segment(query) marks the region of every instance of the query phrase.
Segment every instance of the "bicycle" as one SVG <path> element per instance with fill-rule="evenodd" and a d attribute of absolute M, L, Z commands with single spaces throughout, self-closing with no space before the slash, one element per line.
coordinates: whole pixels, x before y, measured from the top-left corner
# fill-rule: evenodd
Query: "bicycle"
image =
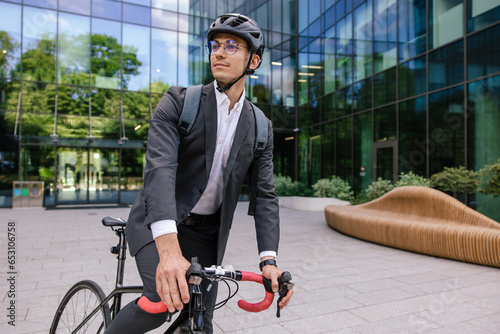
<path fill-rule="evenodd" d="M 98 284 L 90 280 L 82 280 L 73 285 L 65 295 L 59 305 L 53 320 L 49 333 L 103 333 L 121 308 L 122 295 L 132 293 L 140 294 L 143 286 L 123 286 L 124 270 L 127 250 L 125 230 L 126 226 L 126 221 L 120 218 L 108 216 L 102 219 L 102 224 L 112 229 L 119 238 L 118 244 L 110 249 L 111 253 L 117 255 L 117 264 L 115 286 L 112 292 L 106 295 Z M 173 323 L 166 329 L 165 334 L 171 334 L 178 329 L 187 333 L 203 333 L 203 313 L 208 310 L 204 307 L 200 285 L 203 280 L 222 281 L 228 286 L 228 297 L 215 305 L 214 310 L 224 306 L 238 291 L 238 281 L 251 281 L 263 284 L 266 291 L 266 297 L 261 302 L 252 303 L 242 300 L 238 301 L 238 306 L 247 312 L 260 312 L 270 307 L 274 299 L 274 294 L 271 287 L 271 281 L 258 274 L 236 270 L 231 266 L 219 267 L 221 266 L 202 267 L 194 257 L 186 276 L 189 285 L 190 299 Z M 166 321 L 171 322 L 173 314 L 168 312 L 166 306 L 163 302 L 153 303 L 143 296 L 138 301 L 139 306 L 149 313 L 166 313 Z M 293 286 L 290 273 L 284 271 L 279 281 L 279 293 L 278 304 Z M 231 292 L 230 281 L 235 285 L 235 291 Z M 280 309 L 278 305 L 276 316 L 280 317 Z"/>

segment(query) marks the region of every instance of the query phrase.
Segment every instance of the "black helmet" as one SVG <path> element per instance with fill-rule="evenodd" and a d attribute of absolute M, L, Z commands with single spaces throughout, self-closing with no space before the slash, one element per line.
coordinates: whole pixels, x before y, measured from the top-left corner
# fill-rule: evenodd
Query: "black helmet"
<path fill-rule="evenodd" d="M 215 34 L 220 33 L 228 33 L 239 37 L 245 40 L 247 43 L 251 52 L 257 54 L 262 59 L 264 51 L 264 38 L 261 30 L 256 21 L 246 16 L 235 13 L 221 14 L 211 25 L 208 32 L 207 37 L 208 42 L 212 41 Z"/>

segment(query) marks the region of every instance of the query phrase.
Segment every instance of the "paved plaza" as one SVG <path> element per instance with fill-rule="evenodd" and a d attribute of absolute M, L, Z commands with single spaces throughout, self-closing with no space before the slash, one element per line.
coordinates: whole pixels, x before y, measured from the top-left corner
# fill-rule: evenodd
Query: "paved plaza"
<path fill-rule="evenodd" d="M 291 271 L 296 285 L 294 298 L 278 320 L 275 307 L 261 313 L 251 314 L 240 310 L 235 303 L 241 298 L 251 301 L 262 299 L 264 292 L 258 284 L 241 282 L 239 293 L 226 306 L 215 313 L 215 333 L 247 334 L 314 333 L 475 333 L 500 333 L 500 270 L 498 269 L 417 254 L 390 248 L 355 239 L 339 233 L 328 227 L 322 212 L 307 212 L 281 208 L 281 245 L 278 260 L 281 269 Z M 109 253 L 109 248 L 118 241 L 113 232 L 101 225 L 101 218 L 110 215 L 127 218 L 130 207 L 53 208 L 49 209 L 0 209 L 2 225 L 0 235 L 2 274 L 0 286 L 0 298 L 1 302 L 0 333 L 47 333 L 58 304 L 68 288 L 80 279 L 91 279 L 100 284 L 107 294 L 112 290 L 115 276 L 116 256 Z M 238 269 L 258 272 L 258 257 L 252 218 L 246 215 L 247 202 L 241 202 L 237 209 L 224 262 Z M 8 308 L 12 299 L 8 296 L 10 288 L 7 254 L 9 221 L 15 223 L 16 232 L 15 293 L 16 318 L 14 327 L 8 325 Z M 126 265 L 125 285 L 136 285 L 140 283 L 133 259 L 129 258 Z M 160 329 L 150 333 L 163 333 L 167 325 Z"/>

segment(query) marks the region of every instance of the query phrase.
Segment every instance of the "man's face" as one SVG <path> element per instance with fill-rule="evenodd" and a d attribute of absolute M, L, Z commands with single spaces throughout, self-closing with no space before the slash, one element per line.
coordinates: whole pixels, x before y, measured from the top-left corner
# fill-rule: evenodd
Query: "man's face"
<path fill-rule="evenodd" d="M 223 33 L 215 35 L 213 40 L 217 43 L 219 43 L 219 49 L 210 55 L 210 59 L 211 69 L 214 77 L 220 84 L 224 86 L 240 76 L 245 70 L 248 63 L 250 54 L 246 41 L 234 35 Z M 227 54 L 224 49 L 224 44 L 228 41 L 234 41 L 239 45 L 237 50 L 234 54 L 230 55 Z M 254 68 L 258 65 L 259 57 L 255 55 L 254 56 L 251 63 L 250 68 Z"/>

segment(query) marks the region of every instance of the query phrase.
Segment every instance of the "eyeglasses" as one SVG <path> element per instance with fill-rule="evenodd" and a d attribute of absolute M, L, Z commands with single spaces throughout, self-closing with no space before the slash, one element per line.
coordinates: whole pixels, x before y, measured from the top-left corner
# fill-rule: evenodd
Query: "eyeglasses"
<path fill-rule="evenodd" d="M 209 55 L 211 55 L 219 50 L 219 46 L 222 44 L 224 46 L 224 50 L 227 55 L 234 55 L 237 51 L 239 46 L 241 47 L 248 48 L 232 40 L 228 40 L 224 43 L 219 43 L 215 41 L 210 41 L 207 46 Z"/>

